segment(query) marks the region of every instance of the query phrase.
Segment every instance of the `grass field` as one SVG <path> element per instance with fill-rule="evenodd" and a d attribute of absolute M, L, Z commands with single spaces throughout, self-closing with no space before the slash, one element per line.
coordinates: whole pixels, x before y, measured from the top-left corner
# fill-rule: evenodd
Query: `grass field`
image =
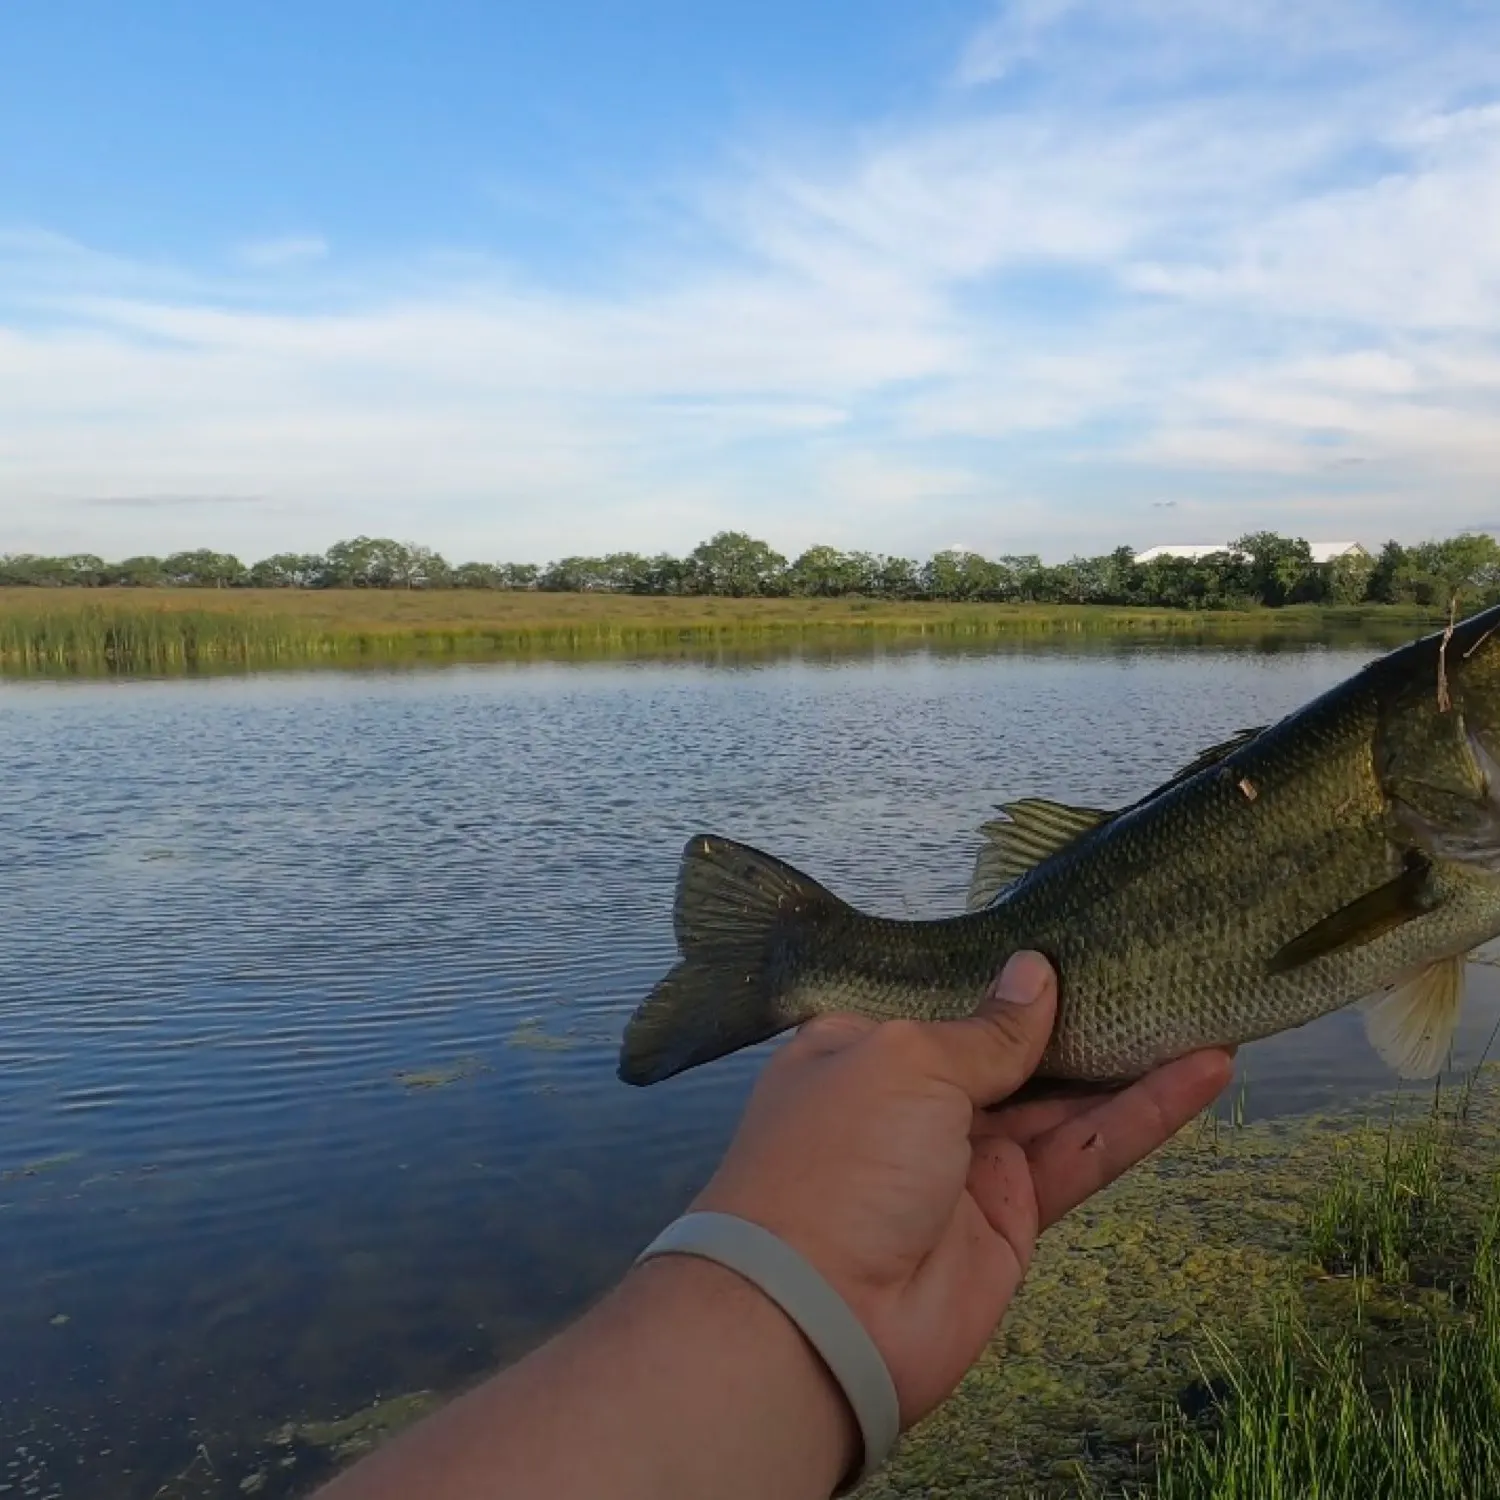
<path fill-rule="evenodd" d="M 993 605 L 836 599 L 657 598 L 613 595 L 462 591 L 34 589 L 0 589 L 0 669 L 16 672 L 147 672 L 406 657 L 463 658 L 525 654 L 563 655 L 648 650 L 677 645 L 811 638 L 964 637 L 1054 633 L 1093 634 L 1153 633 L 1270 634 L 1386 628 L 1417 630 L 1435 620 L 1429 612 L 1379 606 L 1209 612 L 1088 606 Z"/>

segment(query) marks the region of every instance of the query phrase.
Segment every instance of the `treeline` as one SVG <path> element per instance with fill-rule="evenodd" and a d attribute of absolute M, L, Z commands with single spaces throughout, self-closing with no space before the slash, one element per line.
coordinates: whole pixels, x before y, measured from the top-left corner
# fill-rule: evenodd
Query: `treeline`
<path fill-rule="evenodd" d="M 1160 557 L 1138 563 L 1130 547 L 1048 566 L 1036 555 L 984 556 L 959 550 L 942 551 L 925 562 L 816 545 L 790 561 L 765 543 L 741 532 L 722 532 L 681 557 L 616 552 L 603 557 L 569 556 L 544 566 L 525 563 L 450 563 L 430 548 L 364 536 L 337 543 L 322 554 L 277 554 L 249 565 L 228 554 L 202 550 L 109 563 L 96 556 L 0 555 L 0 585 L 46 587 L 474 589 L 669 595 L 861 597 L 912 600 L 1132 605 L 1210 609 L 1296 604 L 1412 603 L 1445 607 L 1452 598 L 1469 605 L 1500 599 L 1500 545 L 1488 534 L 1471 533 L 1409 547 L 1389 541 L 1374 558 L 1358 553 L 1318 565 L 1306 541 L 1269 532 L 1247 534 L 1225 550 L 1200 559 Z"/>

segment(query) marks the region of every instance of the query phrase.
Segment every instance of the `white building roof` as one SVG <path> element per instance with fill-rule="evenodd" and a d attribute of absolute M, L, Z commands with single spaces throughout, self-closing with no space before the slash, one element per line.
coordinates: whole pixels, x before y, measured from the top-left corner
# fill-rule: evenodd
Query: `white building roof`
<path fill-rule="evenodd" d="M 1168 545 L 1152 547 L 1136 554 L 1135 561 L 1139 563 L 1149 562 L 1158 557 L 1168 557 L 1195 560 L 1217 553 L 1234 552 L 1228 543 L 1214 544 Z M 1309 544 L 1314 563 L 1324 564 L 1352 554 L 1362 554 L 1366 551 L 1358 542 L 1313 542 Z"/>

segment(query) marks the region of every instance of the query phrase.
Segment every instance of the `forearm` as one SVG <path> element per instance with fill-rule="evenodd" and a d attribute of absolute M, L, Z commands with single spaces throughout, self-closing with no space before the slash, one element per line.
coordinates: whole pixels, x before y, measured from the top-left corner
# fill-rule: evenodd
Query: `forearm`
<path fill-rule="evenodd" d="M 636 1268 L 602 1304 L 536 1354 L 479 1387 L 341 1477 L 324 1491 L 322 1500 L 487 1500 L 535 1495 L 550 1500 L 740 1500 L 762 1500 L 767 1494 L 792 1500 L 825 1500 L 859 1453 L 858 1432 L 844 1399 L 819 1358 L 780 1309 L 734 1273 L 701 1260 L 669 1255 Z"/>

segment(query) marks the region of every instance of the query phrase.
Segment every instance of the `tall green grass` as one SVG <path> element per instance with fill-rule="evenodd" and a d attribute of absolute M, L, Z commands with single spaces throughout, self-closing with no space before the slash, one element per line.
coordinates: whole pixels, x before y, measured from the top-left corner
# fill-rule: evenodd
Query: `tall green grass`
<path fill-rule="evenodd" d="M 1294 1310 L 1280 1317 L 1263 1346 L 1245 1355 L 1211 1340 L 1216 1403 L 1208 1426 L 1178 1423 L 1167 1432 L 1151 1494 L 1154 1500 L 1476 1500 L 1500 1495 L 1500 1279 L 1496 1270 L 1500 1208 L 1491 1208 L 1473 1256 L 1461 1304 L 1448 1316 L 1430 1315 L 1417 1347 L 1373 1372 L 1366 1341 L 1357 1328 L 1331 1337 Z"/>
<path fill-rule="evenodd" d="M 291 660 L 324 653 L 327 648 L 315 633 L 298 629 L 294 622 L 204 611 L 136 611 L 90 608 L 29 615 L 19 612 L 0 614 L 0 665 L 18 671 L 95 672 L 154 672 Z"/>
<path fill-rule="evenodd" d="M 207 591 L 198 601 L 177 591 L 8 590 L 0 594 L 0 670 L 23 673 L 151 673 L 342 660 L 628 653 L 706 645 L 905 638 L 955 640 L 1037 635 L 1108 636 L 1145 634 L 1226 638 L 1345 634 L 1395 643 L 1416 632 L 1422 622 L 1412 612 L 1371 607 L 1337 610 L 1296 608 L 1229 613 L 1077 606 L 1018 606 L 904 603 L 899 601 L 678 599 L 550 595 L 384 595 L 365 590 L 298 595 Z"/>
<path fill-rule="evenodd" d="M 1210 1334 L 1199 1359 L 1204 1385 L 1213 1395 L 1207 1414 L 1192 1420 L 1178 1414 L 1163 1424 L 1150 1486 L 1128 1493 L 1153 1500 L 1476 1500 L 1500 1496 L 1500 1177 L 1484 1180 L 1476 1198 L 1474 1176 L 1461 1157 L 1467 1086 L 1454 1109 L 1436 1101 L 1430 1117 L 1401 1131 L 1388 1127 L 1384 1150 L 1365 1176 L 1353 1165 L 1317 1200 L 1308 1223 L 1307 1249 L 1317 1271 L 1350 1287 L 1343 1324 L 1330 1324 L 1328 1309 L 1314 1316 L 1310 1300 L 1291 1298 L 1263 1336 L 1240 1345 Z"/>
<path fill-rule="evenodd" d="M 1455 1130 L 1437 1118 L 1421 1129 L 1398 1131 L 1393 1110 L 1378 1174 L 1369 1176 L 1368 1165 L 1347 1157 L 1334 1184 L 1314 1205 L 1309 1222 L 1309 1248 L 1313 1261 L 1329 1273 L 1374 1277 L 1394 1284 L 1412 1276 L 1414 1259 L 1421 1253 L 1431 1254 L 1449 1244 L 1459 1225 L 1449 1191 Z"/>

